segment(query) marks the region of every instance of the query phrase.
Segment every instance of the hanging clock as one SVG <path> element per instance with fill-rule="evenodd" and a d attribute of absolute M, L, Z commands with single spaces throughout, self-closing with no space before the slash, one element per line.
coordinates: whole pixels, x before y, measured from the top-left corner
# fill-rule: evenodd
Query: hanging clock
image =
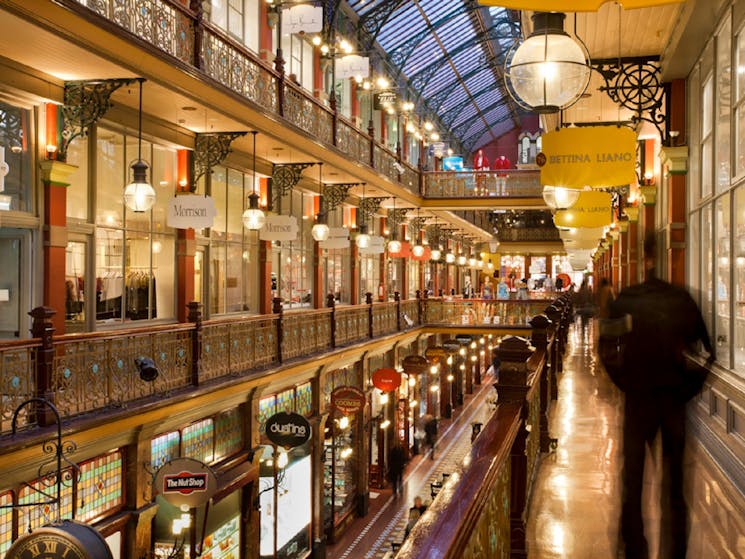
<path fill-rule="evenodd" d="M 106 542 L 97 530 L 89 525 L 71 520 L 65 520 L 58 524 L 41 527 L 28 534 L 23 535 L 12 544 L 5 555 L 5 559 L 113 559 L 111 552 Z"/>

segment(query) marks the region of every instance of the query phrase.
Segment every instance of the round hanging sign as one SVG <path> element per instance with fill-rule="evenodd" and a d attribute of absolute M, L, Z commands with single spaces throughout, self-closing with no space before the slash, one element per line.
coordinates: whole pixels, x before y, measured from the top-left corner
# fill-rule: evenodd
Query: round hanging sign
<path fill-rule="evenodd" d="M 196 508 L 206 504 L 212 497 L 217 489 L 217 480 L 213 470 L 200 461 L 190 458 L 178 458 L 164 464 L 156 473 L 154 487 L 156 494 L 160 494 L 168 503 L 177 507 L 184 505 L 190 508 Z"/>
<path fill-rule="evenodd" d="M 436 363 L 446 358 L 446 354 L 445 350 L 441 347 L 433 347 L 425 349 L 425 357 L 430 361 Z"/>
<path fill-rule="evenodd" d="M 405 371 L 404 372 L 417 374 L 422 372 L 428 368 L 429 366 L 427 359 L 421 356 L 415 355 L 411 355 L 404 358 L 402 362 L 402 365 Z"/>
<path fill-rule="evenodd" d="M 462 345 L 457 340 L 451 339 L 447 339 L 442 342 L 442 346 L 445 351 L 450 354 L 457 353 Z"/>
<path fill-rule="evenodd" d="M 348 386 L 343 386 L 335 389 L 331 395 L 331 405 L 344 415 L 352 415 L 362 410 L 366 402 L 365 394 L 360 390 L 354 387 Z"/>
<path fill-rule="evenodd" d="M 279 412 L 267 419 L 266 424 L 266 435 L 272 443 L 285 448 L 292 448 L 300 446 L 309 440 L 311 436 L 311 426 L 305 417 L 297 413 Z"/>
<path fill-rule="evenodd" d="M 373 372 L 372 377 L 373 385 L 384 392 L 391 392 L 400 386 L 401 382 L 401 374 L 393 368 L 382 368 Z"/>
<path fill-rule="evenodd" d="M 45 526 L 19 537 L 6 552 L 5 559 L 112 559 L 112 554 L 108 545 L 99 532 L 91 526 L 74 520 L 63 520 L 62 522 L 53 526 Z"/>

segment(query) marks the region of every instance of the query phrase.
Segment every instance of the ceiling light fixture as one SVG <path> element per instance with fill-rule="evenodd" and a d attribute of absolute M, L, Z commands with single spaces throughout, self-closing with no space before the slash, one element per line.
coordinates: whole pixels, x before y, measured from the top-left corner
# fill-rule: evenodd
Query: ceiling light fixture
<path fill-rule="evenodd" d="M 133 181 L 126 186 L 124 190 L 124 201 L 126 206 L 135 213 L 142 213 L 151 209 L 156 200 L 156 193 L 152 186 L 147 182 L 147 175 L 148 165 L 142 159 L 142 85 L 145 78 L 138 78 L 139 84 L 138 132 L 138 156 L 136 161 L 131 165 Z"/>

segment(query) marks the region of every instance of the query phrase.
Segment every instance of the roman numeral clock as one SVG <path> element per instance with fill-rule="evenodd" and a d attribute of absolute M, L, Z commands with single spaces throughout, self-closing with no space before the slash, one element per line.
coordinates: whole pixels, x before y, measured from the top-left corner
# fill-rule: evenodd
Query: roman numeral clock
<path fill-rule="evenodd" d="M 88 525 L 70 520 L 65 520 L 58 524 L 39 528 L 28 534 L 22 536 L 16 540 L 5 555 L 5 559 L 112 559 L 112 555 L 106 542 L 96 529 Z"/>

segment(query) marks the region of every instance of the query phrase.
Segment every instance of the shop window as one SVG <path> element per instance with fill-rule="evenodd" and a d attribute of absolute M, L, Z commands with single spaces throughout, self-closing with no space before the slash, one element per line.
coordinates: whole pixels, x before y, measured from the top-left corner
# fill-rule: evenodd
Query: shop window
<path fill-rule="evenodd" d="M 717 33 L 716 76 L 716 152 L 715 171 L 717 192 L 721 192 L 730 187 L 731 167 L 730 163 L 731 137 L 731 98 L 732 94 L 731 79 L 731 23 L 728 15 Z"/>
<path fill-rule="evenodd" d="M 355 473 L 358 457 L 356 452 L 358 444 L 356 433 L 357 429 L 357 419 L 355 415 L 344 416 L 335 412 L 330 416 L 324 439 L 324 472 L 323 470 L 325 527 L 332 539 L 335 528 L 343 523 L 346 517 L 354 511 L 356 503 L 357 489 L 357 481 Z"/>
<path fill-rule="evenodd" d="M 211 23 L 224 30 L 232 37 L 256 53 L 259 49 L 259 13 L 258 0 L 208 0 L 203 2 L 205 13 Z"/>
<path fill-rule="evenodd" d="M 713 332 L 713 319 L 712 321 L 714 288 L 713 281 L 713 271 L 714 249 L 712 241 L 712 208 L 710 204 L 702 208 L 701 237 L 701 247 L 702 252 L 701 261 L 701 289 L 702 293 L 701 306 L 701 310 L 709 333 Z"/>
<path fill-rule="evenodd" d="M 217 211 L 213 227 L 209 230 L 210 250 L 210 272 L 207 276 L 210 282 L 209 295 L 209 310 L 211 314 L 219 314 L 241 312 L 258 310 L 258 236 L 248 231 L 243 227 L 241 219 L 247 197 L 253 189 L 251 184 L 252 176 L 232 169 L 218 167 L 213 170 L 208 187 L 214 200 Z"/>
<path fill-rule="evenodd" d="M 287 60 L 285 70 L 290 80 L 309 91 L 313 91 L 313 46 L 300 35 L 296 34 L 282 35 L 282 50 Z"/>
<path fill-rule="evenodd" d="M 297 387 L 295 397 L 295 412 L 304 416 L 311 416 L 313 411 L 312 406 L 312 384 L 308 382 Z"/>
<path fill-rule="evenodd" d="M 71 241 L 67 243 L 66 252 L 65 293 L 65 324 L 67 333 L 84 331 L 86 322 L 85 307 L 85 292 L 84 285 L 86 273 L 86 242 Z"/>
<path fill-rule="evenodd" d="M 701 190 L 700 195 L 702 199 L 709 197 L 712 193 L 713 169 L 713 128 L 712 124 L 713 114 L 713 79 L 710 75 L 706 80 L 703 85 L 701 109 L 702 113 L 701 164 Z"/>
<path fill-rule="evenodd" d="M 261 525 L 260 540 L 260 555 L 261 559 L 278 557 L 287 558 L 306 557 L 310 550 L 310 527 L 312 511 L 312 464 L 307 443 L 287 453 L 287 465 L 283 468 L 275 467 L 275 457 L 271 446 L 266 446 L 260 462 L 260 476 L 259 481 Z"/>
<path fill-rule="evenodd" d="M 408 286 L 402 286 L 402 290 L 401 297 L 404 299 L 414 299 L 416 296 L 416 291 L 422 289 L 420 285 L 420 265 L 423 265 L 421 261 L 412 259 L 404 260 L 408 266 Z"/>
<path fill-rule="evenodd" d="M 271 396 L 260 399 L 259 406 L 259 414 L 258 419 L 261 433 L 265 433 L 265 426 L 267 419 L 277 413 L 276 397 L 273 395 Z"/>
<path fill-rule="evenodd" d="M 179 456 L 180 442 L 180 435 L 179 430 L 167 433 L 155 437 L 151 442 L 151 466 L 154 471 L 169 461 L 173 460 Z"/>
<path fill-rule="evenodd" d="M 0 493 L 0 522 L 0 557 L 3 557 L 9 548 L 13 540 L 13 509 L 9 507 L 13 506 L 13 493 L 9 491 Z"/>
<path fill-rule="evenodd" d="M 314 247 L 315 242 L 310 234 L 314 213 L 314 196 L 297 191 L 293 191 L 281 199 L 275 208 L 280 214 L 293 216 L 297 219 L 299 229 L 297 241 L 275 243 L 272 252 L 272 269 L 276 279 L 276 288 L 274 292 L 274 296 L 280 297 L 285 308 L 292 308 L 309 307 L 312 303 Z"/>
<path fill-rule="evenodd" d="M 118 322 L 173 317 L 175 296 L 175 232 L 166 226 L 166 207 L 176 187 L 176 150 L 143 141 L 143 158 L 150 163 L 149 175 L 157 194 L 156 204 L 150 212 L 136 213 L 124 208 L 122 193 L 123 185 L 131 178 L 122 171 L 137 153 L 137 138 L 99 128 L 97 140 L 97 176 L 96 189 L 97 209 L 95 290 L 88 291 L 95 297 L 96 319 L 100 322 Z"/>
<path fill-rule="evenodd" d="M 214 422 L 210 417 L 192 424 L 182 430 L 182 449 L 181 456 L 195 459 L 207 463 L 213 462 L 214 456 Z"/>
<path fill-rule="evenodd" d="M 20 232 L 16 236 L 11 229 L 0 229 L 0 252 L 3 264 L 0 268 L 0 298 L 4 299 L 0 304 L 0 339 L 18 338 L 20 336 L 21 312 L 21 301 L 27 299 L 22 295 L 21 271 L 23 256 L 23 238 Z"/>
<path fill-rule="evenodd" d="M 716 326 L 714 334 L 716 343 L 716 353 L 718 362 L 727 368 L 730 364 L 730 311 L 731 307 L 730 286 L 731 255 L 730 238 L 730 204 L 729 193 L 716 200 L 716 262 L 715 266 L 716 274 Z"/>
<path fill-rule="evenodd" d="M 0 147 L 4 148 L 4 160 L 8 167 L 8 172 L 4 178 L 4 188 L 1 195 L 9 198 L 9 205 L 3 204 L 2 209 L 29 212 L 33 210 L 32 205 L 31 193 L 33 148 L 32 137 L 32 112 L 25 108 L 0 101 Z"/>
<path fill-rule="evenodd" d="M 734 271 L 735 325 L 735 348 L 733 369 L 745 375 L 745 186 L 740 186 L 735 193 L 735 231 L 733 253 L 735 267 Z"/>
<path fill-rule="evenodd" d="M 284 411 L 285 412 L 292 412 L 294 409 L 294 389 L 290 389 L 281 392 L 276 395 L 276 408 L 278 412 Z"/>
<path fill-rule="evenodd" d="M 68 145 L 67 154 L 67 163 L 78 167 L 69 177 L 70 184 L 66 189 L 66 214 L 68 219 L 84 222 L 88 220 L 89 214 L 89 192 L 88 173 L 89 169 L 88 158 L 89 143 L 87 137 L 77 137 Z"/>
<path fill-rule="evenodd" d="M 690 264 L 688 270 L 688 281 L 687 283 L 696 302 L 700 307 L 701 289 L 700 277 L 701 261 L 701 244 L 692 240 L 700 238 L 700 212 L 695 212 L 689 215 L 688 225 L 689 229 L 687 246 L 689 247 L 688 254 Z M 745 251 L 742 255 L 745 256 Z"/>
<path fill-rule="evenodd" d="M 215 446 L 214 457 L 215 461 L 219 461 L 239 451 L 243 448 L 243 430 L 241 422 L 241 414 L 237 407 L 220 414 L 215 417 Z"/>
<path fill-rule="evenodd" d="M 95 519 L 103 517 L 106 513 L 119 508 L 123 503 L 123 466 L 121 453 L 117 451 L 81 464 L 77 485 L 77 509 L 76 518 L 84 522 L 90 522 Z"/>
<path fill-rule="evenodd" d="M 313 411 L 312 406 L 312 384 L 308 382 L 269 396 L 260 399 L 259 404 L 259 412 L 258 417 L 260 434 L 265 432 L 265 424 L 268 418 L 279 412 L 294 412 L 306 416 L 312 415 Z"/>

